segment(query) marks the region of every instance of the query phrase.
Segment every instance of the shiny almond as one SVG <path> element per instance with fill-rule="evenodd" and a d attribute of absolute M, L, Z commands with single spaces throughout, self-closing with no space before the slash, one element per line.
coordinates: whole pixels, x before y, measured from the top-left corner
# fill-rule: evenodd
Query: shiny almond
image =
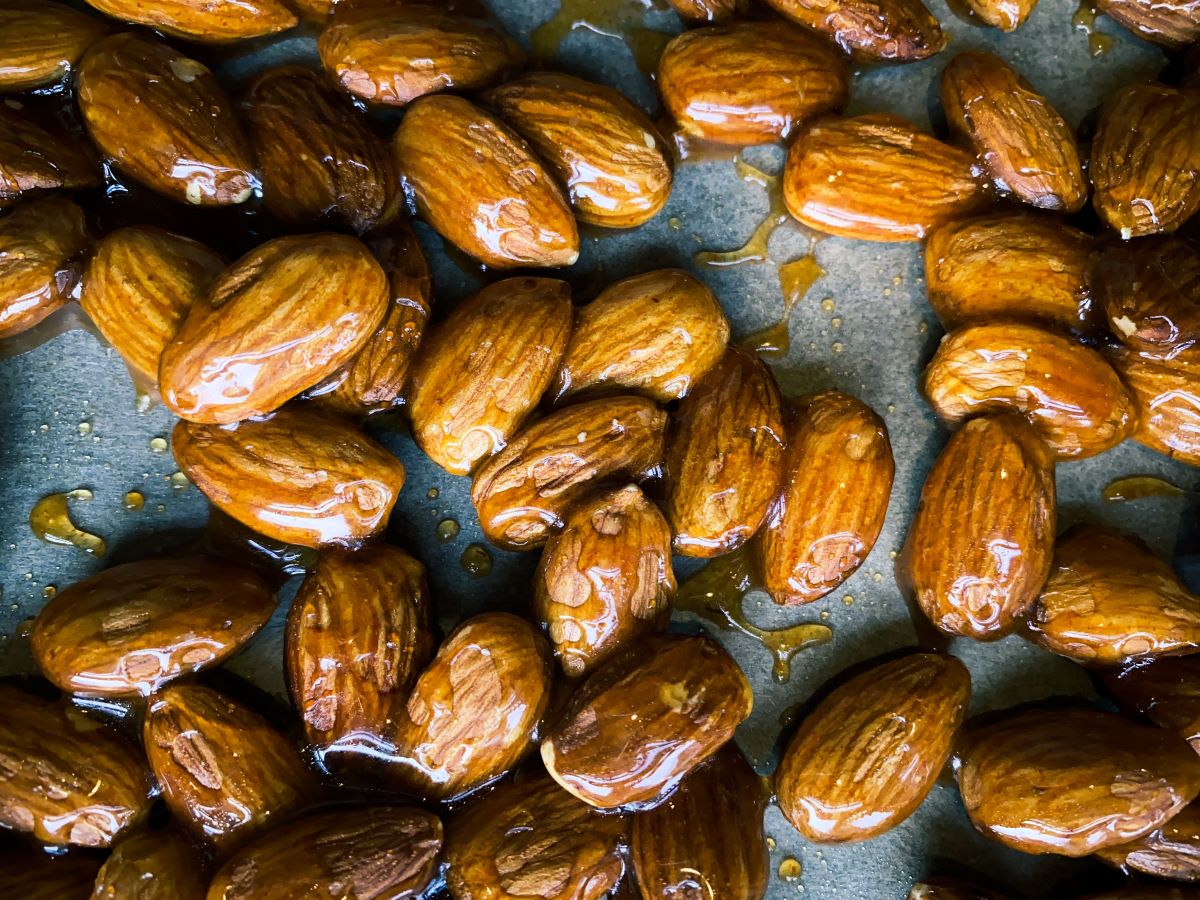
<path fill-rule="evenodd" d="M 87 0 L 89 5 L 116 19 L 147 27 L 166 35 L 184 40 L 206 43 L 228 43 L 262 37 L 286 30 L 297 24 L 296 15 L 280 0 L 239 0 L 235 3 L 212 3 L 205 0 L 152 0 L 146 3 L 135 0 Z"/>
<path fill-rule="evenodd" d="M 13 93 L 51 86 L 65 79 L 91 44 L 103 37 L 107 29 L 103 22 L 76 9 L 53 0 L 1 0 L 0 5 L 0 60 L 4 61 L 0 71 L 0 93 Z"/>
<path fill-rule="evenodd" d="M 1160 359 L 1145 353 L 1138 354 L 1128 350 L 1115 350 L 1109 353 L 1109 359 L 1128 387 L 1139 413 L 1133 439 L 1159 452 L 1193 465 L 1200 465 L 1200 353 L 1194 350 L 1184 352 L 1172 359 Z"/>
<path fill-rule="evenodd" d="M 708 23 L 717 23 L 725 21 L 736 15 L 744 14 L 748 6 L 748 0 L 669 0 L 670 5 L 686 22 L 699 24 Z"/>
<path fill-rule="evenodd" d="M 64 196 L 49 196 L 29 200 L 0 216 L 0 338 L 10 337 L 31 328 L 71 300 L 78 286 L 83 268 L 82 258 L 91 245 L 84 213 L 74 202 Z"/>
<path fill-rule="evenodd" d="M 831 2 L 816 0 L 768 0 L 769 5 L 785 16 L 831 40 L 859 61 L 881 61 L 904 62 L 924 59 L 942 50 L 948 41 L 937 19 L 920 0 L 835 0 Z"/>
<path fill-rule="evenodd" d="M 1037 0 L 966 0 L 966 7 L 984 23 L 1007 33 L 1014 31 L 1022 25 L 1037 6 Z"/>
<path fill-rule="evenodd" d="M 87 142 L 48 125 L 5 105 L 0 105 L 0 208 L 12 205 L 23 197 L 39 192 L 59 189 L 76 190 L 98 186 L 100 180 L 100 169 L 98 160 Z M 0 23 L 5 9 L 0 5 Z"/>
<path fill-rule="evenodd" d="M 203 858 L 192 840 L 173 828 L 136 831 L 116 843 L 109 857 L 96 875 L 91 900 L 205 900 L 207 883 Z M 161 898 L 160 887 L 170 885 L 170 898 Z"/>
<path fill-rule="evenodd" d="M 1092 258 L 1089 276 L 1112 333 L 1131 349 L 1161 356 L 1174 356 L 1200 342 L 1200 244 L 1179 238 L 1162 238 L 1104 245 Z"/>
<path fill-rule="evenodd" d="M 1097 9 L 1143 39 L 1171 49 L 1181 49 L 1200 41 L 1200 10 L 1191 0 L 1157 0 L 1153 3 L 1142 0 L 1098 0 Z"/>
<path fill-rule="evenodd" d="M 1100 680 L 1122 710 L 1132 715 L 1143 716 L 1150 721 L 1183 737 L 1200 753 L 1200 656 L 1164 658 L 1118 670 L 1103 671 L 1099 673 Z"/>
<path fill-rule="evenodd" d="M 1155 877 L 1190 882 L 1200 881 L 1200 805 L 1192 803 L 1160 827 L 1134 841 L 1105 848 L 1096 854 L 1101 859 L 1123 870 L 1144 873 Z"/>

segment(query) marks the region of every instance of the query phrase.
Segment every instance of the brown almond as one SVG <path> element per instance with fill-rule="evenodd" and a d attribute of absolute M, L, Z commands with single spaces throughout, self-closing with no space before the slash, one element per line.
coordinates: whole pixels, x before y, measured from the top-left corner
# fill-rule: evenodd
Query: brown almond
<path fill-rule="evenodd" d="M 228 268 L 213 284 L 202 301 L 193 305 L 178 333 L 161 355 L 159 381 L 165 405 L 184 419 L 202 423 L 227 424 L 270 412 L 346 364 L 370 339 L 389 310 L 388 277 L 366 247 L 355 238 L 329 233 L 279 237 L 255 248 Z"/>
<path fill-rule="evenodd" d="M 967 9 L 986 24 L 1008 33 L 1013 32 L 1022 25 L 1037 6 L 1037 0 L 965 0 Z"/>
<path fill-rule="evenodd" d="M 1131 436 L 1134 440 L 1171 457 L 1193 465 L 1200 465 L 1200 354 L 1194 350 L 1184 352 L 1172 359 L 1161 359 L 1127 350 L 1113 350 L 1108 357 L 1127 385 L 1139 412 L 1136 429 Z"/>
<path fill-rule="evenodd" d="M 875 114 L 849 118 L 820 120 L 799 135 L 789 151 L 784 174 L 783 191 L 787 209 L 800 223 L 819 232 L 855 239 L 890 242 L 923 240 L 931 229 L 981 210 L 988 202 L 983 180 L 971 155 L 922 133 L 907 121 L 891 114 Z"/>
<path fill-rule="evenodd" d="M 1134 402 L 1115 371 L 1098 352 L 1042 328 L 1010 321 L 965 326 L 946 335 L 924 373 L 922 388 L 935 412 L 951 426 L 971 416 L 1008 410 L 1023 413 L 1059 459 L 1081 459 L 1110 449 L 1132 433 L 1138 423 Z"/>
<path fill-rule="evenodd" d="M 329 545 L 354 546 L 383 530 L 404 481 L 404 466 L 387 449 L 336 416 L 288 408 L 265 420 L 243 422 L 234 429 L 180 421 L 173 432 L 172 447 L 177 464 L 190 480 L 223 512 L 263 535 L 292 544 L 313 547 Z"/>
<path fill-rule="evenodd" d="M 1200 41 L 1200 11 L 1195 3 L 1186 0 L 1098 0 L 1097 7 L 1099 11 L 1109 16 L 1123 26 L 1145 40 L 1173 49 L 1181 49 Z"/>
<path fill-rule="evenodd" d="M 1193 882 L 1200 881 L 1200 805 L 1193 802 L 1177 815 L 1153 831 L 1134 841 L 1105 848 L 1096 854 L 1101 859 L 1125 871 L 1141 872 L 1155 877 Z"/>
<path fill-rule="evenodd" d="M 189 838 L 172 828 L 139 831 L 119 841 L 95 877 L 91 900 L 204 900 L 207 886 L 204 863 L 198 850 Z M 171 887 L 169 897 L 163 898 L 161 891 L 167 884 Z"/>
<path fill-rule="evenodd" d="M 1131 349 L 1159 355 L 1175 355 L 1200 341 L 1200 244 L 1179 238 L 1161 238 L 1109 244 L 1102 247 L 1092 258 L 1089 276 L 1112 333 Z"/>
<path fill-rule="evenodd" d="M 129 177 L 174 200 L 194 205 L 221 206 L 245 202 L 258 186 L 251 150 L 243 135 L 230 102 L 208 67 L 162 43 L 131 32 L 112 36 L 93 45 L 79 65 L 77 97 L 87 131 L 99 148 Z"/>
<path fill-rule="evenodd" d="M 13 93 L 51 86 L 64 80 L 90 45 L 101 38 L 108 29 L 101 21 L 67 5 L 49 0 L 0 0 L 0 58 L 4 63 L 0 70 L 0 93 Z"/>
<path fill-rule="evenodd" d="M 927 653 L 913 653 L 868 668 L 833 691 L 806 716 L 784 752 L 776 778 L 776 789 L 782 813 L 810 841 L 834 843 L 865 840 L 883 834 L 902 822 L 922 803 L 947 763 L 956 734 L 966 714 L 971 690 L 970 676 L 965 666 L 954 657 Z"/>
<path fill-rule="evenodd" d="M 0 892 L 6 897 L 19 897 L 23 900 L 62 900 L 67 897 L 86 898 L 91 890 L 102 860 L 94 857 L 77 854 L 51 855 L 38 848 L 12 844 L 0 849 Z"/>
<path fill-rule="evenodd" d="M 576 691 L 566 711 L 541 743 L 541 755 L 548 771 L 563 788 L 593 806 L 607 810 L 632 805 L 648 809 L 664 801 L 686 775 L 719 750 L 751 711 L 754 695 L 740 667 L 719 644 L 703 634 L 687 636 L 670 634 L 646 638 L 599 667 Z"/>
<path fill-rule="evenodd" d="M 62 189 L 75 190 L 98 186 L 100 180 L 99 162 L 89 144 L 78 137 L 70 137 L 59 128 L 50 127 L 7 105 L 0 105 L 0 208 L 12 205 L 23 197 L 37 192 Z M 0 22 L 3 22 L 3 7 L 0 5 Z"/>
<path fill-rule="evenodd" d="M 471 497 L 485 535 L 496 545 L 510 549 L 530 549 L 545 543 L 551 534 L 562 528 L 565 512 L 596 483 L 609 479 L 643 480 L 662 464 L 666 416 L 651 401 L 631 396 L 619 396 L 568 406 L 519 431 L 504 449 L 484 462 L 474 476 Z"/>
<path fill-rule="evenodd" d="M 1051 452 L 1024 419 L 1013 414 L 971 419 L 952 435 L 928 474 L 896 569 L 899 582 L 914 598 L 927 617 L 941 632 L 992 641 L 1014 630 L 1017 618 L 1033 604 L 1050 570 L 1056 522 L 1054 463 Z"/>
<path fill-rule="evenodd" d="M 686 22 L 699 24 L 706 23 L 719 23 L 746 12 L 748 5 L 748 0 L 668 0 L 671 6 Z"/>
<path fill-rule="evenodd" d="M 942 31 L 938 20 L 920 0 L 834 0 L 828 3 L 817 0 L 768 0 L 769 5 L 788 18 L 828 38 L 858 61 L 883 61 L 904 62 L 924 59 L 937 53 L 946 46 L 948 38 Z"/>
<path fill-rule="evenodd" d="M 554 278 L 515 277 L 490 284 L 454 310 L 430 335 L 413 367 L 409 399 L 414 439 L 434 462 L 453 474 L 468 474 L 481 461 L 501 450 L 535 407 L 557 371 L 571 333 L 572 311 L 570 285 Z"/>
<path fill-rule="evenodd" d="M 91 6 L 116 19 L 147 27 L 166 35 L 184 40 L 206 43 L 229 43 L 262 37 L 286 30 L 296 25 L 298 21 L 294 13 L 280 0 L 239 0 L 235 3 L 212 3 L 205 0 L 153 0 L 147 3 L 136 0 L 86 0 Z"/>
<path fill-rule="evenodd" d="M 1164 658 L 1145 664 L 1099 673 L 1100 680 L 1122 710 L 1132 715 L 1143 716 L 1155 724 L 1177 733 L 1186 740 L 1200 753 L 1200 656 Z"/>
<path fill-rule="evenodd" d="M 81 208 L 68 198 L 59 195 L 30 199 L 0 216 L 0 338 L 11 337 L 33 327 L 69 301 L 77 289 L 83 267 L 81 258 L 91 245 L 84 214 Z"/>

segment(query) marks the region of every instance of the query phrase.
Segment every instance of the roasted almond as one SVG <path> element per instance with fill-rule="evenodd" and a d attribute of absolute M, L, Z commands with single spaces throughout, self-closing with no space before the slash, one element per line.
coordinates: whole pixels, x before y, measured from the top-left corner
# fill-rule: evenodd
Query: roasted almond
<path fill-rule="evenodd" d="M 1014 31 L 1024 23 L 1037 5 L 1037 0 L 965 0 L 965 4 L 969 11 L 987 25 L 993 26 L 1006 33 Z"/>
<path fill-rule="evenodd" d="M 1121 89 L 1104 108 L 1092 143 L 1089 173 L 1094 187 L 1093 205 L 1097 213 L 1123 239 L 1175 231 L 1200 209 L 1200 93 L 1156 84 L 1140 84 Z"/>
<path fill-rule="evenodd" d="M 924 800 L 949 759 L 954 739 L 966 713 L 972 686 L 967 668 L 954 657 L 927 653 L 913 653 L 868 668 L 833 691 L 807 715 L 786 748 L 776 775 L 776 790 L 783 815 L 809 840 L 820 842 L 862 841 L 882 834 L 906 819 Z"/>
<path fill-rule="evenodd" d="M 0 105 L 0 208 L 11 205 L 23 197 L 36 192 L 61 189 L 73 190 L 94 187 L 100 183 L 100 163 L 85 140 L 69 137 L 60 129 L 49 127 L 31 117 L 5 105 Z M 4 7 L 0 5 L 0 22 L 3 22 Z"/>
<path fill-rule="evenodd" d="M 78 67 L 77 99 L 89 136 L 123 173 L 172 199 L 194 205 L 219 206 L 242 203 L 258 188 L 251 151 L 242 133 L 231 104 L 211 71 L 200 62 L 185 56 L 165 44 L 133 33 L 123 33 L 107 38 L 92 46 Z"/>
<path fill-rule="evenodd" d="M 937 19 L 920 0 L 834 0 L 828 3 L 817 0 L 768 0 L 769 5 L 785 16 L 828 38 L 859 62 L 882 61 L 904 62 L 924 59 L 942 50 L 948 41 Z"/>
<path fill-rule="evenodd" d="M 114 845 L 112 853 L 96 875 L 91 900 L 204 900 L 207 884 L 202 857 L 190 839 L 173 828 L 139 831 L 124 838 Z M 162 891 L 169 885 L 170 894 L 164 898 Z"/>
<path fill-rule="evenodd" d="M 354 237 L 327 233 L 276 238 L 252 250 L 228 268 L 212 285 L 202 301 L 193 305 L 177 335 L 161 355 L 159 381 L 164 402 L 177 415 L 194 422 L 227 424 L 270 412 L 343 366 L 368 342 L 389 310 L 388 277 L 367 248 Z"/>
<path fill-rule="evenodd" d="M 434 462 L 453 474 L 469 474 L 476 464 L 502 449 L 539 401 L 557 371 L 571 333 L 572 313 L 570 285 L 550 278 L 515 277 L 493 283 L 456 308 L 446 321 L 436 327 L 425 343 L 413 367 L 409 399 L 414 439 Z"/>
<path fill-rule="evenodd" d="M 748 6 L 748 0 L 669 0 L 671 7 L 688 23 L 724 22 L 736 15 L 744 14 Z"/>
<path fill-rule="evenodd" d="M 1200 41 L 1200 11 L 1195 3 L 1188 0 L 1153 0 L 1097 0 L 1098 9 L 1143 39 L 1173 49 L 1181 49 Z"/>
<path fill-rule="evenodd" d="M 357 545 L 383 529 L 404 481 L 404 465 L 382 446 L 336 416 L 288 408 L 265 420 L 243 422 L 234 429 L 180 422 L 173 432 L 172 444 L 176 462 L 191 481 L 222 511 L 265 536 L 301 546 Z"/>
<path fill-rule="evenodd" d="M 788 212 L 804 225 L 817 231 L 843 237 L 888 242 L 922 240 L 932 228 L 975 213 L 988 204 L 985 186 L 971 154 L 922 133 L 905 120 L 891 114 L 873 114 L 858 117 L 820 120 L 799 135 L 790 149 L 784 171 L 783 192 Z"/>
<path fill-rule="evenodd" d="M 970 416 L 1007 410 L 1022 412 L 1059 459 L 1079 459 L 1107 451 L 1131 434 L 1138 424 L 1134 402 L 1115 371 L 1098 352 L 1052 332 L 1019 322 L 1001 321 L 958 328 L 943 339 L 924 373 L 922 388 L 932 407 L 945 422 L 954 426 Z"/>
<path fill-rule="evenodd" d="M 579 251 L 578 227 L 565 194 L 526 142 L 499 119 L 460 97 L 440 96 L 422 99 L 408 111 L 392 139 L 401 175 L 419 214 L 443 237 L 469 255 L 494 268 L 570 266 L 577 260 Z"/>
<path fill-rule="evenodd" d="M 280 0 L 239 0 L 235 3 L 212 3 L 205 0 L 153 0 L 147 3 L 136 0 L 87 0 L 89 5 L 116 19 L 147 27 L 172 37 L 204 43 L 229 43 L 273 34 L 294 27 L 298 21 L 294 13 Z"/>
<path fill-rule="evenodd" d="M 999 190 L 1039 209 L 1078 212 L 1087 198 L 1087 187 L 1073 131 L 1059 113 L 1003 59 L 985 51 L 960 52 L 943 70 L 941 78 L 941 98 L 950 128 L 969 142 Z"/>
<path fill-rule="evenodd" d="M 0 893 L 7 897 L 18 897 L 24 900 L 62 900 L 69 897 L 82 899 L 89 896 L 102 860 L 93 856 L 75 853 L 51 855 L 38 848 L 12 844 L 0 849 Z"/>
<path fill-rule="evenodd" d="M 1018 618 L 1033 604 L 1051 568 L 1056 516 L 1053 454 L 1024 419 L 1014 414 L 971 419 L 952 435 L 928 474 L 896 569 L 901 588 L 911 593 L 927 617 L 941 632 L 993 641 L 1012 631 Z"/>
<path fill-rule="evenodd" d="M 556 401 L 579 394 L 631 390 L 663 402 L 684 397 L 696 381 L 718 362 L 725 351 L 731 331 L 717 297 L 701 282 L 683 270 L 665 269 L 633 276 L 612 284 L 576 314 L 576 326 L 551 393 Z"/>
<path fill-rule="evenodd" d="M 740 667 L 719 644 L 703 634 L 687 636 L 670 634 L 648 637 L 601 665 L 576 691 L 564 713 L 541 743 L 541 755 L 548 771 L 561 786 L 589 804 L 606 810 L 625 806 L 650 808 L 664 801 L 688 773 L 719 750 L 751 711 L 754 695 Z"/>
<path fill-rule="evenodd" d="M 1082 856 L 1145 836 L 1181 811 L 1200 791 L 1200 759 L 1184 740 L 1162 729 L 1133 723 L 1116 714 L 1083 707 L 1010 710 L 989 721 L 968 723 L 958 750 L 958 782 L 966 810 L 976 828 L 993 839 L 1022 852 Z"/>
<path fill-rule="evenodd" d="M 64 80 L 90 45 L 101 38 L 107 30 L 106 26 L 95 18 L 64 4 L 48 0 L 0 0 L 0 79 L 0 93 L 13 93 L 51 86 Z"/>
<path fill-rule="evenodd" d="M 0 217 L 0 338 L 10 337 L 31 328 L 68 302 L 77 290 L 83 266 L 81 258 L 91 245 L 83 210 L 67 197 L 49 196 L 27 200 Z"/>
<path fill-rule="evenodd" d="M 1180 238 L 1159 238 L 1103 246 L 1092 258 L 1089 274 L 1092 285 L 1113 334 L 1131 349 L 1159 355 L 1174 355 L 1194 345 L 1200 338 L 1200 245 Z"/>
<path fill-rule="evenodd" d="M 647 399 L 620 395 L 566 407 L 519 431 L 504 449 L 484 462 L 476 473 L 472 487 L 472 500 L 485 535 L 495 544 L 510 549 L 529 549 L 544 544 L 552 533 L 562 528 L 566 510 L 598 482 L 610 479 L 641 480 L 656 472 L 662 462 L 666 415 Z"/>
<path fill-rule="evenodd" d="M 1141 872 L 1156 877 L 1190 882 L 1200 881 L 1200 805 L 1192 802 L 1177 815 L 1153 831 L 1134 841 L 1105 848 L 1096 854 L 1101 859 L 1125 871 Z"/>
<path fill-rule="evenodd" d="M 1193 350 L 1184 352 L 1172 359 L 1163 359 L 1122 349 L 1112 351 L 1108 357 L 1129 388 L 1139 412 L 1137 428 L 1132 435 L 1133 439 L 1160 452 L 1193 465 L 1200 465 L 1200 352 Z"/>
<path fill-rule="evenodd" d="M 1175 732 L 1184 738 L 1200 753 L 1200 656 L 1165 658 L 1119 670 L 1111 670 L 1099 673 L 1102 683 L 1123 710 L 1131 714 L 1144 716 L 1155 724 Z"/>

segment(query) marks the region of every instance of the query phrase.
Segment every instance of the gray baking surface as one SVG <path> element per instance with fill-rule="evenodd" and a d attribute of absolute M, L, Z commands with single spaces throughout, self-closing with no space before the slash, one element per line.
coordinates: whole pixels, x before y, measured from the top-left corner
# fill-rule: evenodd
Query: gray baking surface
<path fill-rule="evenodd" d="M 171 454 L 152 451 L 151 438 L 168 436 L 173 420 L 161 407 L 137 414 L 133 389 L 118 357 L 89 333 L 76 329 L 15 358 L 0 358 L 0 674 L 32 670 L 21 623 L 40 609 L 45 585 L 63 586 L 111 562 L 146 554 L 145 537 L 168 530 L 200 528 L 208 506 L 195 487 L 173 488 Z M 897 462 L 895 486 L 883 534 L 867 563 L 841 589 L 810 607 L 781 611 L 759 594 L 748 596 L 745 609 L 763 627 L 822 620 L 833 629 L 832 641 L 797 655 L 790 683 L 773 683 L 769 656 L 757 643 L 738 634 L 718 633 L 755 684 L 756 708 L 737 736 L 754 765 L 769 772 L 782 715 L 845 667 L 915 642 L 909 614 L 895 587 L 889 551 L 899 548 L 924 476 L 946 435 L 917 393 L 917 379 L 941 332 L 924 296 L 919 246 L 863 243 L 831 238 L 817 243 L 814 253 L 826 273 L 798 306 L 791 322 L 792 352 L 772 365 L 787 395 L 833 386 L 858 395 L 885 416 Z M 718 293 L 739 337 L 776 322 L 783 309 L 776 265 L 805 254 L 809 240 L 796 228 L 782 227 L 771 240 L 771 260 L 717 270 L 693 264 L 697 250 L 737 248 L 764 215 L 768 200 L 761 186 L 741 181 L 729 160 L 682 166 L 667 208 L 649 224 L 633 231 L 585 236 L 580 262 L 566 275 L 585 297 L 610 280 L 661 266 L 690 267 Z M 767 813 L 767 833 L 773 838 L 771 898 L 903 898 L 912 882 L 948 861 L 998 877 L 1033 896 L 1053 896 L 1080 864 L 1013 853 L 973 832 L 952 783 L 944 778 L 917 812 L 901 826 L 867 844 L 823 847 L 803 841 L 772 804 Z M 1098 27 L 1115 41 L 1109 53 L 1092 59 L 1086 36 L 1072 26 L 1072 0 L 1044 0 L 1021 29 L 1009 36 L 965 24 L 937 0 L 931 5 L 953 38 L 947 51 L 924 63 L 862 71 L 855 77 L 851 112 L 892 111 L 937 128 L 936 77 L 957 51 L 987 46 L 1013 62 L 1076 126 L 1116 87 L 1155 75 L 1163 55 L 1102 18 Z M 483 541 L 469 504 L 468 481 L 439 471 L 396 429 L 379 433 L 410 469 L 392 524 L 392 540 L 415 551 L 429 568 L 443 627 L 479 610 L 509 604 L 524 595 L 536 556 L 489 551 L 496 564 L 488 577 L 472 577 L 459 564 L 468 544 Z M 1129 441 L 1103 456 L 1058 467 L 1062 522 L 1093 518 L 1137 532 L 1164 556 L 1194 553 L 1192 495 L 1110 504 L 1100 499 L 1103 486 L 1117 476 L 1152 473 L 1192 489 L 1195 472 Z M 1014 637 L 988 645 L 956 640 L 951 649 L 969 665 L 974 679 L 973 711 L 981 711 L 1057 694 L 1092 692 L 1085 671 Z M 620 40 L 582 27 L 562 43 L 556 66 L 618 87 L 657 115 L 655 93 Z M 79 526 L 106 537 L 110 550 L 106 560 L 38 541 L 28 526 L 29 510 L 41 496 L 78 487 L 92 489 L 94 500 L 72 505 Z M 281 623 L 286 601 L 267 630 L 228 667 L 283 695 Z M 278 58 L 312 58 L 311 40 L 292 38 L 231 57 L 225 71 L 234 81 Z M 441 257 L 438 238 L 421 230 L 436 270 L 437 304 L 444 310 L 477 286 L 475 278 Z M 521 41 L 557 10 L 557 0 L 496 0 L 494 10 Z M 781 860 L 799 859 L 804 874 L 793 882 L 774 877 Z M 656 9 L 646 20 L 664 31 L 680 30 L 675 15 Z M 770 148 L 747 154 L 758 165 L 779 168 L 782 153 Z M 446 517 L 462 523 L 454 540 L 441 543 L 435 526 Z M 145 493 L 141 511 L 123 510 L 122 497 L 130 489 Z"/>

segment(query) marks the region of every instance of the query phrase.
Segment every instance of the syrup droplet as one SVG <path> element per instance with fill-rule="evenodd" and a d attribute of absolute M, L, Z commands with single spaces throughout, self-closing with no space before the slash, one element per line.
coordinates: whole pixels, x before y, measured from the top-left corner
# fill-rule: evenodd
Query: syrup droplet
<path fill-rule="evenodd" d="M 557 14 L 533 30 L 531 41 L 534 59 L 543 63 L 553 60 L 563 42 L 570 33 L 580 29 L 622 41 L 626 44 L 639 68 L 646 77 L 652 78 L 663 49 L 673 35 L 646 27 L 646 15 L 659 7 L 655 0 L 561 0 Z"/>
<path fill-rule="evenodd" d="M 668 219 L 668 226 L 673 230 L 678 231 L 683 228 L 683 223 L 681 219 L 673 216 Z"/>
<path fill-rule="evenodd" d="M 853 606 L 855 602 L 855 596 L 848 594 L 842 598 L 843 605 L 849 607 Z"/>
<path fill-rule="evenodd" d="M 775 796 L 775 789 L 773 776 L 769 775 L 758 775 L 759 779 L 760 789 L 763 797 L 767 802 L 771 802 Z"/>
<path fill-rule="evenodd" d="M 92 426 L 90 422 L 86 421 L 81 421 L 77 427 L 78 435 L 85 436 L 91 434 L 92 430 Z"/>
<path fill-rule="evenodd" d="M 1072 23 L 1075 28 L 1087 35 L 1090 55 L 1094 58 L 1100 57 L 1113 48 L 1113 41 L 1111 37 L 1100 32 L 1095 25 L 1099 12 L 1093 0 L 1081 0 L 1072 18 Z"/>
<path fill-rule="evenodd" d="M 467 573 L 475 577 L 485 577 L 490 574 L 492 567 L 491 557 L 487 550 L 480 544 L 472 543 L 464 551 L 460 558 L 460 564 Z"/>
<path fill-rule="evenodd" d="M 799 880 L 802 875 L 803 871 L 801 863 L 793 857 L 787 857 L 780 862 L 778 869 L 778 876 L 785 881 L 792 882 Z"/>
<path fill-rule="evenodd" d="M 1154 497 L 1176 497 L 1185 496 L 1189 491 L 1156 476 L 1136 475 L 1115 479 L 1105 486 L 1102 494 L 1104 501 L 1131 501 Z"/>
<path fill-rule="evenodd" d="M 768 211 L 744 245 L 732 251 L 701 251 L 694 256 L 695 263 L 716 267 L 727 267 L 745 263 L 766 261 L 769 257 L 768 245 L 771 237 L 777 228 L 790 220 L 783 198 L 781 175 L 771 175 L 747 163 L 739 155 L 735 160 L 735 169 L 742 180 L 758 184 L 767 191 L 769 202 Z"/>
<path fill-rule="evenodd" d="M 53 599 L 57 594 L 57 587 L 52 584 L 44 586 L 41 592 L 42 597 L 46 599 Z"/>
<path fill-rule="evenodd" d="M 168 448 L 168 444 L 165 438 L 161 437 L 155 437 L 150 440 L 149 445 L 152 452 L 157 453 L 162 453 L 166 452 Z"/>
<path fill-rule="evenodd" d="M 749 335 L 740 342 L 742 347 L 768 357 L 781 358 L 787 355 L 790 350 L 790 320 L 795 308 L 819 278 L 826 274 L 813 255 L 809 254 L 784 264 L 779 269 L 780 284 L 784 300 L 784 312 L 779 321 L 773 325 Z"/>
<path fill-rule="evenodd" d="M 439 494 L 439 489 L 436 487 L 430 487 L 426 495 L 427 499 L 434 500 L 438 498 Z"/>
<path fill-rule="evenodd" d="M 766 843 L 769 851 L 773 851 L 776 849 L 777 843 L 775 839 L 771 836 L 766 836 Z"/>
<path fill-rule="evenodd" d="M 70 518 L 69 501 L 91 501 L 94 494 L 89 490 L 80 488 L 67 492 L 48 495 L 35 504 L 29 515 L 30 526 L 35 535 L 50 544 L 73 546 L 100 558 L 106 554 L 106 543 L 102 538 L 79 529 Z"/>
<path fill-rule="evenodd" d="M 460 525 L 455 519 L 445 519 L 437 524 L 437 535 L 439 540 L 443 542 L 449 542 L 455 539 L 460 532 Z"/>
<path fill-rule="evenodd" d="M 144 495 L 136 491 L 129 491 L 124 496 L 122 505 L 126 510 L 137 511 L 143 508 L 145 500 Z"/>
<path fill-rule="evenodd" d="M 181 490 L 185 489 L 189 486 L 190 482 L 186 475 L 180 471 L 176 471 L 170 475 L 169 479 L 173 489 L 177 490 Z"/>
<path fill-rule="evenodd" d="M 33 631 L 35 620 L 32 616 L 20 621 L 17 626 L 15 634 L 19 638 L 25 639 L 30 637 Z"/>

